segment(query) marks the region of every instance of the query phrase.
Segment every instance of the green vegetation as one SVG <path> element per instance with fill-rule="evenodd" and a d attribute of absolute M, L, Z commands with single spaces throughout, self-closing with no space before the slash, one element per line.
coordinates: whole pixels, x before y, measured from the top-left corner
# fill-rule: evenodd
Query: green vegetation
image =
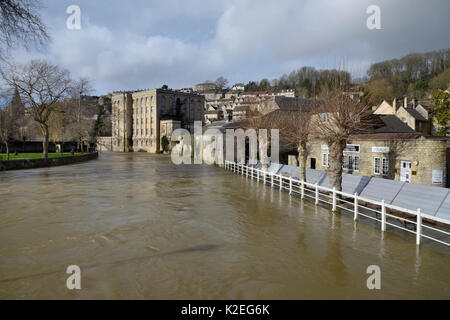
<path fill-rule="evenodd" d="M 434 114 L 434 118 L 435 118 L 438 124 L 436 132 L 434 134 L 438 136 L 448 136 L 450 129 L 450 95 L 449 93 L 439 89 L 433 96 L 434 104 L 430 107 Z"/>
<path fill-rule="evenodd" d="M 20 153 L 16 156 L 14 153 L 10 153 L 10 160 L 27 159 L 39 159 L 43 158 L 43 154 L 41 153 Z M 65 154 L 57 153 L 49 153 L 48 156 L 50 158 L 55 158 L 65 156 L 72 156 L 71 153 L 63 153 Z M 6 154 L 0 154 L 0 160 L 6 160 L 7 156 Z M 73 155 L 81 155 L 85 153 L 83 153 L 76 153 Z"/>
<path fill-rule="evenodd" d="M 372 64 L 364 78 L 352 80 L 349 72 L 344 70 L 346 66 L 332 70 L 319 70 L 313 67 L 305 66 L 291 72 L 273 80 L 265 79 L 258 81 L 250 81 L 245 86 L 245 91 L 276 91 L 290 89 L 294 89 L 297 95 L 304 98 L 315 97 L 327 98 L 334 90 L 364 91 L 365 95 L 361 103 L 374 106 L 385 100 L 392 102 L 393 98 L 401 98 L 406 95 L 410 98 L 423 99 L 428 99 L 439 89 L 446 90 L 450 83 L 450 48 L 426 53 L 412 53 L 398 59 L 392 59 Z"/>
<path fill-rule="evenodd" d="M 445 90 L 449 87 L 450 81 L 450 49 L 424 53 L 416 53 L 407 55 L 399 59 L 393 59 L 373 64 L 367 72 L 368 80 L 362 87 L 366 94 L 362 102 L 371 105 L 377 105 L 385 99 L 389 101 L 395 97 L 398 98 L 405 96 L 412 98 L 421 99 L 428 98 L 439 89 Z"/>

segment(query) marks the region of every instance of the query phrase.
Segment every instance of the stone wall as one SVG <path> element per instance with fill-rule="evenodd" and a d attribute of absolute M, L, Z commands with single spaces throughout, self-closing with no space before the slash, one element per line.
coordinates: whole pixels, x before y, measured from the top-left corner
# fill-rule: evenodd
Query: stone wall
<path fill-rule="evenodd" d="M 407 161 L 411 163 L 411 183 L 436 186 L 442 187 L 446 187 L 447 167 L 446 151 L 447 149 L 446 141 L 442 139 L 423 139 L 399 140 L 359 140 L 355 139 L 349 140 L 348 144 L 357 147 L 358 151 L 353 150 L 344 152 L 344 156 L 358 157 L 359 162 L 359 166 L 358 170 L 344 170 L 344 172 L 363 176 L 370 176 L 386 178 L 386 179 L 401 180 L 401 167 L 402 161 Z M 322 170 L 327 170 L 327 166 L 323 162 L 324 154 L 329 154 L 328 147 L 324 141 L 316 140 L 309 145 L 308 152 L 307 168 L 312 168 L 315 161 L 315 169 Z M 375 158 L 381 159 L 385 158 L 388 164 L 388 172 L 385 174 L 375 172 Z M 433 182 L 433 176 L 438 175 L 442 173 L 443 178 L 441 183 Z"/>
<path fill-rule="evenodd" d="M 53 158 L 45 159 L 28 159 L 20 160 L 0 161 L 0 171 L 14 170 L 31 169 L 37 168 L 59 166 L 73 164 L 87 161 L 97 159 L 98 157 L 98 153 L 91 153 L 91 154 Z"/>

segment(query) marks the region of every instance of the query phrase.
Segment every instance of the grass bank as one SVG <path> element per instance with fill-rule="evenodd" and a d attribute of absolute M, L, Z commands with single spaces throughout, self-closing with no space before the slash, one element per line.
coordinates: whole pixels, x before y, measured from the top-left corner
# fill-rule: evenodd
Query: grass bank
<path fill-rule="evenodd" d="M 33 159 L 42 159 L 44 154 L 40 153 L 20 153 L 16 156 L 14 153 L 10 153 L 10 159 L 8 160 L 12 160 Z M 50 158 L 54 158 L 72 156 L 72 154 L 70 153 L 62 153 L 64 154 L 58 153 L 49 153 L 48 156 Z M 0 156 L 0 160 L 4 160 L 3 161 L 7 160 L 7 156 L 5 153 L 1 153 Z M 84 153 L 76 153 L 73 155 L 82 155 L 86 153 Z"/>

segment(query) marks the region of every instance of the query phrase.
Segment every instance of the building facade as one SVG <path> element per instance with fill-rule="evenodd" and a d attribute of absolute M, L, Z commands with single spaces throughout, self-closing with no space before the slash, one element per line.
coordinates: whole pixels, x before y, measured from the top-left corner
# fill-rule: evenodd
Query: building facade
<path fill-rule="evenodd" d="M 432 121 L 431 117 L 427 108 L 420 104 L 415 100 L 413 100 L 408 103 L 408 99 L 405 97 L 403 101 L 394 98 L 392 105 L 386 101 L 383 101 L 378 107 L 374 108 L 374 114 L 379 115 L 394 115 L 416 132 L 420 133 L 425 136 L 431 136 L 432 132 Z"/>
<path fill-rule="evenodd" d="M 446 138 L 432 138 L 418 137 L 408 133 L 392 133 L 388 134 L 364 134 L 352 136 L 344 153 L 344 172 L 364 176 L 369 176 L 408 182 L 412 183 L 442 187 L 446 187 L 447 167 L 446 161 L 447 143 Z M 323 141 L 315 140 L 309 145 L 307 167 L 319 170 L 327 170 L 329 165 L 329 152 L 327 144 Z"/>
<path fill-rule="evenodd" d="M 204 106 L 205 102 L 204 97 L 195 93 L 177 91 L 162 89 L 155 89 L 141 91 L 112 93 L 112 111 L 113 151 L 126 152 L 146 152 L 155 153 L 161 150 L 161 139 L 165 135 L 170 139 L 173 130 L 180 128 L 184 128 L 192 132 L 194 127 L 194 121 L 203 121 L 204 117 Z"/>

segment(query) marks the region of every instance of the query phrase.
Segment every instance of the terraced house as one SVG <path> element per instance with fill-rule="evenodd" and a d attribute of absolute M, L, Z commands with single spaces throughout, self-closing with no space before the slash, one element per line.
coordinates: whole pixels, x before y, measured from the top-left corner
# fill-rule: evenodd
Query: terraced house
<path fill-rule="evenodd" d="M 154 89 L 148 90 L 129 92 L 115 92 L 112 96 L 112 150 L 122 152 L 146 152 L 155 153 L 161 150 L 161 140 L 163 136 L 171 137 L 173 130 L 180 128 L 184 128 L 192 132 L 194 127 L 194 121 L 202 121 L 204 117 L 204 106 L 205 102 L 204 97 L 195 93 L 176 91 L 168 89 Z"/>
<path fill-rule="evenodd" d="M 447 181 L 447 137 L 433 137 L 425 136 L 411 128 L 395 115 L 381 115 L 380 118 L 383 124 L 375 128 L 372 133 L 351 135 L 344 153 L 344 173 L 395 180 L 405 182 L 441 187 L 446 187 Z M 308 151 L 308 158 L 307 167 L 312 169 L 327 170 L 329 165 L 329 154 L 328 145 L 323 141 L 316 139 L 311 142 Z"/>

